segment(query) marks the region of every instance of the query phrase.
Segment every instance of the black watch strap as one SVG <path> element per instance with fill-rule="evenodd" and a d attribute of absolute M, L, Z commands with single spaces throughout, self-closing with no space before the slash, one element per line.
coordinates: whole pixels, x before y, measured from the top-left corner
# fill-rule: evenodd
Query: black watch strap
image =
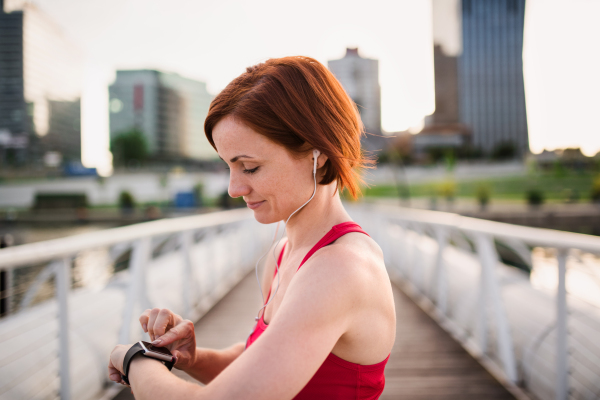
<path fill-rule="evenodd" d="M 130 384 L 128 377 L 129 370 L 131 361 L 137 354 L 141 353 L 145 355 L 145 351 L 146 351 L 140 342 L 137 342 L 128 350 L 124 358 L 123 364 L 123 368 L 124 374 L 121 375 L 124 382 L 128 385 Z M 175 363 L 174 361 L 168 361 L 160 360 L 151 356 L 147 357 L 159 361 L 165 365 L 170 371 L 173 367 Z"/>
<path fill-rule="evenodd" d="M 123 370 L 124 374 L 121 375 L 124 382 L 128 385 L 131 385 L 128 378 L 128 374 L 131 361 L 137 354 L 144 352 L 144 349 L 138 341 L 128 350 L 124 358 L 123 365 Z"/>

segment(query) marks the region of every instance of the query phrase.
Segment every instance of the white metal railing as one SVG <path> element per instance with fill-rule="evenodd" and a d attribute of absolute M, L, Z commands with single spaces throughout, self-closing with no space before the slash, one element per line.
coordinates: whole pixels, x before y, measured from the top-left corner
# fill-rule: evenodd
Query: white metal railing
<path fill-rule="evenodd" d="M 0 267 L 8 282 L 4 296 L 10 313 L 0 320 L 0 398 L 37 398 L 86 399 L 97 398 L 108 386 L 105 371 L 109 353 L 116 342 L 127 343 L 144 337 L 136 318 L 141 311 L 154 306 L 171 308 L 186 318 L 196 320 L 245 275 L 271 242 L 271 228 L 257 223 L 250 212 L 244 209 L 180 218 L 166 219 L 25 245 L 0 250 Z M 73 288 L 73 272 L 89 252 L 95 252 L 91 258 L 96 269 L 112 268 L 123 258 L 128 266 L 98 287 Z M 55 296 L 39 302 L 39 294 L 50 287 Z M 28 270 L 36 277 L 25 282 L 16 282 Z M 111 277 L 106 271 L 97 276 Z"/>
<path fill-rule="evenodd" d="M 410 295 L 489 369 L 517 393 L 524 387 L 526 393 L 540 399 L 600 399 L 600 302 L 591 304 L 576 297 L 579 287 L 567 286 L 567 279 L 581 268 L 581 254 L 591 254 L 596 263 L 585 270 L 590 281 L 600 282 L 600 238 L 588 235 L 519 226 L 465 217 L 449 213 L 376 205 L 351 207 L 351 215 L 381 245 L 391 277 L 403 286 Z M 532 259 L 532 248 L 542 248 L 554 252 L 557 288 L 552 292 L 533 287 L 526 272 L 500 262 L 497 246 L 503 246 L 535 272 L 539 259 Z"/>
<path fill-rule="evenodd" d="M 8 296 L 11 314 L 0 320 L 0 398 L 93 398 L 106 387 L 106 359 L 115 342 L 128 343 L 143 336 L 135 317 L 149 306 L 168 307 L 190 319 L 197 319 L 244 275 L 271 242 L 272 228 L 256 223 L 247 209 L 226 212 L 156 221 L 0 250 L 0 268 L 11 282 L 3 295 Z M 380 206 L 356 206 L 350 208 L 351 214 L 382 247 L 391 277 L 401 284 L 423 308 L 429 309 L 436 320 L 497 375 L 510 385 L 521 386 L 539 399 L 599 398 L 600 388 L 600 309 L 567 293 L 568 273 L 577 270 L 582 254 L 600 254 L 600 238 L 585 235 L 516 226 L 462 217 L 455 214 Z M 530 267 L 538 262 L 532 255 L 531 248 L 555 249 L 557 282 L 556 296 L 532 287 L 528 275 L 499 262 L 497 247 L 501 242 Z M 113 274 L 100 273 L 89 280 L 103 283 L 94 287 L 73 288 L 73 274 L 93 250 L 96 265 L 112 268 L 126 262 L 129 267 Z M 53 277 L 53 297 L 41 303 L 39 297 Z M 35 269 L 35 278 L 24 285 L 18 281 L 21 272 Z"/>

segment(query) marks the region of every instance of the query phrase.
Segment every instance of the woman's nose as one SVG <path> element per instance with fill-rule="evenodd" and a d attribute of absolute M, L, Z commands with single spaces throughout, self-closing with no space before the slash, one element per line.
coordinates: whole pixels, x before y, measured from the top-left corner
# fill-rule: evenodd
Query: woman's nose
<path fill-rule="evenodd" d="M 243 178 L 238 176 L 233 172 L 231 172 L 229 182 L 228 192 L 231 197 L 234 198 L 248 195 L 251 190 L 250 186 L 245 183 Z"/>

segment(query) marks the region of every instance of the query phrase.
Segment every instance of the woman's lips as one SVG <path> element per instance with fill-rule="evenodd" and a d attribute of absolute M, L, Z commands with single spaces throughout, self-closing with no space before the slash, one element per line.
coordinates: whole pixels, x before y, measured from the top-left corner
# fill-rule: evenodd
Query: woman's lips
<path fill-rule="evenodd" d="M 261 201 L 259 202 L 247 202 L 247 206 L 251 209 L 255 209 L 261 206 L 265 201 Z"/>

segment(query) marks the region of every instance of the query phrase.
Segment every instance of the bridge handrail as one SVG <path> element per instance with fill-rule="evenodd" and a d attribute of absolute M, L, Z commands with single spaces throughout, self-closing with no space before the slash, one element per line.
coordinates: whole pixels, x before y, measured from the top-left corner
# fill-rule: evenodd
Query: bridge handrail
<path fill-rule="evenodd" d="M 21 245 L 0 250 L 0 268 L 5 269 L 13 269 L 20 266 L 56 259 L 89 249 L 129 242 L 158 235 L 172 234 L 178 232 L 212 227 L 241 220 L 250 216 L 250 209 L 239 209 L 227 211 L 173 218 L 169 218 L 126 226 L 85 233 L 74 236 Z"/>
<path fill-rule="evenodd" d="M 576 249 L 595 254 L 600 254 L 600 237 L 589 235 L 543 228 L 536 228 L 486 220 L 463 216 L 458 214 L 438 211 L 402 208 L 384 205 L 377 205 L 376 209 L 399 217 L 406 221 L 463 230 L 475 233 L 488 234 L 497 237 L 521 240 L 533 246 L 550 247 L 564 249 Z"/>

